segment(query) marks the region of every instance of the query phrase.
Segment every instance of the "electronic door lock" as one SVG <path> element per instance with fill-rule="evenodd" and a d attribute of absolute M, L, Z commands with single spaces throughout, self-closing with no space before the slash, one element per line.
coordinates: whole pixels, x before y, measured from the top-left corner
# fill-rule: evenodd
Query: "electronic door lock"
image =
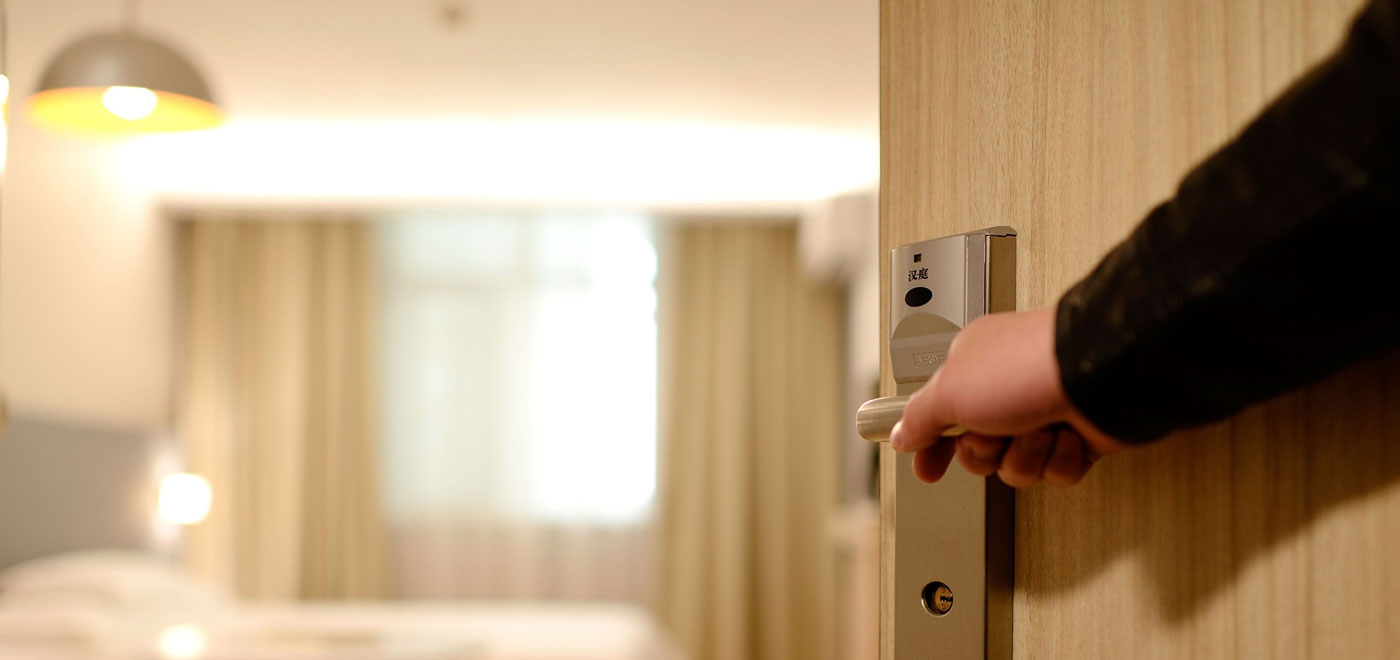
<path fill-rule="evenodd" d="M 895 495 L 882 509 L 882 527 L 894 525 L 893 548 L 887 548 L 882 594 L 884 616 L 893 617 L 892 657 L 901 660 L 932 656 L 962 658 L 1011 658 L 1014 494 L 996 479 L 975 476 L 961 470 L 949 470 L 937 484 L 923 484 L 912 475 L 910 455 L 881 450 L 882 496 Z M 901 419 L 911 396 L 943 366 L 956 333 L 983 314 L 1015 309 L 1015 231 L 1008 227 L 997 227 L 898 247 L 890 252 L 889 351 L 896 395 L 874 399 L 861 406 L 855 418 L 858 433 L 872 442 L 888 440 L 892 427 Z M 965 430 L 955 426 L 944 435 L 960 435 Z"/>
<path fill-rule="evenodd" d="M 892 426 L 901 419 L 909 395 L 929 380 L 945 362 L 953 339 L 961 328 L 987 312 L 1014 309 L 1015 231 L 1009 227 L 997 227 L 949 237 L 910 244 L 891 251 L 889 355 L 898 396 L 875 399 L 861 406 L 856 415 L 857 431 L 864 439 L 875 442 L 888 441 Z M 959 426 L 944 431 L 945 436 L 961 435 L 965 431 Z"/>

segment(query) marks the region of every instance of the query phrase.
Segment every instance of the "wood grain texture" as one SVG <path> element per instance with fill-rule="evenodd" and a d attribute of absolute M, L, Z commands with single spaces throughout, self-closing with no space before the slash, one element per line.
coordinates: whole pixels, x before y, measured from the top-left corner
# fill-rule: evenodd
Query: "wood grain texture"
<path fill-rule="evenodd" d="M 882 251 L 906 243 L 1005 223 L 1019 229 L 1018 307 L 1027 310 L 1051 305 L 1157 202 L 1169 196 L 1188 167 L 1224 142 L 1296 76 L 1338 44 L 1359 0 L 882 0 Z M 1021 658 L 1144 657 L 1400 657 L 1400 467 L 1400 354 L 1391 354 L 1217 424 L 1105 460 L 1081 486 L 1063 491 L 1040 486 L 1018 495 L 1015 652 Z M 886 364 L 885 394 L 893 393 Z"/>

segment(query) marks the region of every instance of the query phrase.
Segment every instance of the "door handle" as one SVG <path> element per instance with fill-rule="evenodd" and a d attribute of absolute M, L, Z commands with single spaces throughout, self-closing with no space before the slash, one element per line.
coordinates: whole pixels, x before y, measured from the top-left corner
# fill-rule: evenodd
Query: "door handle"
<path fill-rule="evenodd" d="M 858 434 L 869 442 L 885 442 L 889 440 L 893 426 L 902 418 L 910 396 L 909 395 L 883 397 L 870 400 L 861 405 L 856 414 L 856 425 Z M 947 429 L 941 434 L 945 437 L 956 437 L 964 434 L 968 431 L 963 426 L 954 426 Z"/>

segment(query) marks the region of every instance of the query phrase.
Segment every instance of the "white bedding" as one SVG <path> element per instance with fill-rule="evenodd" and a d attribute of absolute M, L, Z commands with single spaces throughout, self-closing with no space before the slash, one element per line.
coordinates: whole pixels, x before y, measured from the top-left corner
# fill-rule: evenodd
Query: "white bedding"
<path fill-rule="evenodd" d="M 596 603 L 380 602 L 255 605 L 227 602 L 194 585 L 187 594 L 165 564 L 142 566 L 141 562 L 89 556 L 0 571 L 0 658 L 7 660 L 115 660 L 199 658 L 216 660 L 684 660 L 652 617 L 641 609 L 625 605 Z"/>
<path fill-rule="evenodd" d="M 452 638 L 479 642 L 482 660 L 680 660 L 650 616 L 636 607 L 611 604 L 407 603 L 393 604 L 364 603 L 249 607 L 240 611 L 237 625 L 252 630 L 339 635 L 353 635 L 356 631 L 377 630 L 407 638 L 430 639 Z"/>

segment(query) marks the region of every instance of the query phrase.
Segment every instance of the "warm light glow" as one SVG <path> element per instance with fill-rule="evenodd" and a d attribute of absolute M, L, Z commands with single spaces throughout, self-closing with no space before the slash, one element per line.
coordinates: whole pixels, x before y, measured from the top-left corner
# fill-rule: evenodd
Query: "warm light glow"
<path fill-rule="evenodd" d="M 8 77 L 0 73 L 0 104 L 7 103 L 10 89 L 10 83 Z"/>
<path fill-rule="evenodd" d="M 224 117 L 218 107 L 206 101 L 165 91 L 126 87 L 53 88 L 35 94 L 28 99 L 30 117 L 37 123 L 55 130 L 88 134 L 122 134 L 188 131 L 210 128 L 221 123 Z"/>
<path fill-rule="evenodd" d="M 146 118 L 152 114 L 157 107 L 158 101 L 156 93 L 144 87 L 114 86 L 107 88 L 102 97 L 102 105 L 115 116 L 130 121 L 134 121 Z"/>
<path fill-rule="evenodd" d="M 206 637 L 204 631 L 199 627 L 188 624 L 182 624 L 169 627 L 162 630 L 158 638 L 157 645 L 163 657 L 173 660 L 187 660 L 200 656 L 204 651 L 206 644 Z"/>
<path fill-rule="evenodd" d="M 159 511 L 164 519 L 174 524 L 187 525 L 197 524 L 206 518 L 211 507 L 212 493 L 209 483 L 202 476 L 186 473 L 177 473 L 166 476 L 162 481 L 159 492 Z"/>
<path fill-rule="evenodd" d="M 878 171 L 878 141 L 874 135 L 819 132 L 781 127 L 627 121 L 530 119 L 510 120 L 422 120 L 406 121 L 232 121 L 218 129 L 188 134 L 155 136 L 132 145 L 129 171 L 141 174 L 142 184 L 167 197 L 235 199 L 244 202 L 257 198 L 304 201 L 425 200 L 523 200 L 554 205 L 601 204 L 653 208 L 712 205 L 791 212 L 794 205 L 873 185 Z"/>

